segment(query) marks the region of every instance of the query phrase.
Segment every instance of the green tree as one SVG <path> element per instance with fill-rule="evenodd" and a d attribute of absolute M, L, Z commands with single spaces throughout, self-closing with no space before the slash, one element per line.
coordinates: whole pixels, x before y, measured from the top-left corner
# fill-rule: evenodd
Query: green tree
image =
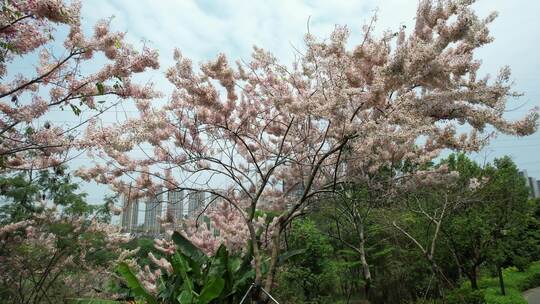
<path fill-rule="evenodd" d="M 477 282 L 481 265 L 488 265 L 495 268 L 500 274 L 502 267 L 519 264 L 528 263 L 528 261 L 523 261 L 519 254 L 520 248 L 529 241 L 521 237 L 525 232 L 530 221 L 532 213 L 531 206 L 528 201 L 528 189 L 516 166 L 508 156 L 495 160 L 493 165 L 488 164 L 482 168 L 463 155 L 452 155 L 445 161 L 451 169 L 460 172 L 460 186 L 469 188 L 474 198 L 470 203 L 458 206 L 445 229 L 446 239 L 456 258 L 457 263 L 469 280 L 473 289 L 479 288 Z M 500 275 L 502 293 L 504 293 L 504 284 Z M 477 187 L 470 187 L 472 182 L 477 183 Z"/>
<path fill-rule="evenodd" d="M 87 203 L 85 193 L 80 192 L 78 184 L 74 183 L 68 174 L 64 174 L 66 168 L 57 168 L 42 171 L 0 176 L 0 196 L 3 201 L 0 210 L 0 292 L 0 303 L 52 303 L 65 301 L 66 297 L 93 294 L 104 291 L 111 264 L 118 255 L 118 243 L 122 238 L 114 227 L 101 221 L 110 221 L 110 213 L 107 206 L 94 206 Z"/>
<path fill-rule="evenodd" d="M 113 196 L 106 198 L 104 205 L 94 205 L 88 204 L 86 200 L 87 194 L 81 191 L 79 185 L 73 181 L 65 166 L 59 166 L 45 170 L 21 172 L 13 174 L 4 174 L 0 176 L 0 196 L 4 200 L 0 204 L 0 224 L 5 224 L 26 219 L 34 212 L 39 212 L 41 206 L 36 203 L 42 200 L 46 200 L 61 208 L 63 213 L 71 215 L 86 216 L 93 214 L 97 216 L 102 221 L 110 221 L 110 213 L 106 203 L 113 202 L 117 198 Z"/>
<path fill-rule="evenodd" d="M 278 280 L 278 285 L 277 296 L 287 303 L 328 303 L 329 299 L 328 297 L 334 295 L 339 283 L 337 270 L 339 266 L 336 259 L 333 258 L 335 253 L 328 238 L 318 229 L 313 221 L 308 219 L 295 221 L 287 235 L 288 252 L 300 253 L 291 257 L 282 265 Z"/>

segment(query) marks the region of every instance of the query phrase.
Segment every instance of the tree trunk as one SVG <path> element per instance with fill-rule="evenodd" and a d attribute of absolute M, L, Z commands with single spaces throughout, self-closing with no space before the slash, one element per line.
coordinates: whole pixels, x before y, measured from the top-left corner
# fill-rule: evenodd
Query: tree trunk
<path fill-rule="evenodd" d="M 500 287 L 501 293 L 504 297 L 506 295 L 504 281 L 502 269 L 503 268 L 499 265 L 498 264 L 497 268 L 499 280 Z"/>
<path fill-rule="evenodd" d="M 433 273 L 436 279 L 436 282 L 438 294 L 441 299 L 444 299 L 444 292 L 443 287 L 444 283 L 443 280 L 446 279 L 443 272 L 433 258 L 428 254 L 426 254 L 426 258 L 427 258 L 430 264 Z"/>
<path fill-rule="evenodd" d="M 471 288 L 474 290 L 478 290 L 477 277 L 477 267 L 475 266 L 472 270 L 468 276 L 471 284 Z"/>
<path fill-rule="evenodd" d="M 369 265 L 367 262 L 365 250 L 365 245 L 364 226 L 362 222 L 360 222 L 359 225 L 359 239 L 360 237 L 359 248 L 360 259 L 362 266 L 363 274 L 365 283 L 364 285 L 364 289 L 365 295 L 368 300 L 370 299 L 370 291 L 372 283 L 372 279 Z"/>
<path fill-rule="evenodd" d="M 278 265 L 278 259 L 280 250 L 280 246 L 281 228 L 280 224 L 276 224 L 275 230 L 272 236 L 272 245 L 269 266 L 264 286 L 265 292 L 271 293 L 273 286 Z M 256 303 L 268 303 L 270 299 L 264 292 L 259 292 Z"/>
<path fill-rule="evenodd" d="M 456 253 L 452 248 L 451 251 L 451 252 L 456 265 L 457 265 L 458 272 L 457 275 L 457 281 L 459 282 L 460 280 L 463 276 L 463 267 L 459 260 L 459 259 Z"/>
<path fill-rule="evenodd" d="M 276 270 L 277 272 L 277 265 L 280 248 L 280 237 L 281 235 L 279 226 L 278 228 L 277 226 L 272 237 L 272 246 L 271 250 L 270 263 L 268 271 L 268 276 L 267 274 L 265 285 L 264 287 L 267 292 L 270 292 L 273 286 Z"/>
<path fill-rule="evenodd" d="M 256 286 L 260 286 L 262 282 L 262 274 L 261 270 L 262 266 L 262 261 L 261 256 L 258 245 L 255 229 L 252 222 L 247 222 L 248 229 L 249 231 L 253 249 L 254 266 L 255 272 L 255 282 L 254 282 Z"/>

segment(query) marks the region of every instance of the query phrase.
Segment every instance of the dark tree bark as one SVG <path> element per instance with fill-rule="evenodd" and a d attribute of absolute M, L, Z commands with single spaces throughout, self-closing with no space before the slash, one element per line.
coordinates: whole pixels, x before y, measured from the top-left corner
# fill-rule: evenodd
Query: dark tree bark
<path fill-rule="evenodd" d="M 503 276 L 502 267 L 499 265 L 498 264 L 497 268 L 499 280 L 500 287 L 501 293 L 504 297 L 506 294 L 504 280 Z"/>

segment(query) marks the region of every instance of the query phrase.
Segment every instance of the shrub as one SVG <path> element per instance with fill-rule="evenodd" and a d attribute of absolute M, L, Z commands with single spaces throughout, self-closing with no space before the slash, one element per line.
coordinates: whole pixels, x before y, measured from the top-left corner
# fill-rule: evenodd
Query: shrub
<path fill-rule="evenodd" d="M 512 288 L 508 288 L 506 291 L 506 295 L 504 296 L 500 293 L 500 289 L 496 287 L 491 287 L 486 289 L 485 290 L 485 298 L 487 304 L 527 304 L 527 301 L 523 297 L 520 291 L 516 289 Z"/>
<path fill-rule="evenodd" d="M 482 290 L 474 290 L 467 288 L 460 288 L 455 290 L 454 290 L 447 295 L 447 304 L 487 304 Z"/>
<path fill-rule="evenodd" d="M 531 264 L 527 270 L 523 272 L 519 272 L 513 268 L 511 272 L 505 272 L 505 276 L 513 274 L 518 274 L 522 275 L 516 278 L 516 286 L 520 291 L 524 291 L 535 287 L 540 286 L 540 261 Z"/>
<path fill-rule="evenodd" d="M 503 296 L 500 291 L 498 278 L 494 277 L 485 277 L 480 280 L 479 285 L 484 292 L 486 304 L 527 304 L 527 302 L 522 295 L 522 292 L 526 290 L 540 285 L 540 260 L 531 264 L 526 271 L 520 271 L 515 267 L 510 267 L 504 270 L 504 279 L 506 294 Z M 462 287 L 451 293 L 452 295 L 462 293 L 468 293 L 471 291 L 469 285 L 465 283 Z M 448 303 L 470 303 L 468 302 L 450 302 L 450 294 Z M 478 302 L 469 302 L 473 304 Z"/>

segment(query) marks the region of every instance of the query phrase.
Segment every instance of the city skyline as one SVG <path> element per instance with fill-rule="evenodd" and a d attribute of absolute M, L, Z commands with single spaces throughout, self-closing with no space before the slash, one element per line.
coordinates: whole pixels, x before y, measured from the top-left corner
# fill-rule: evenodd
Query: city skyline
<path fill-rule="evenodd" d="M 159 218 L 165 215 L 172 215 L 175 221 L 178 222 L 187 218 L 203 207 L 208 203 L 212 203 L 215 199 L 215 195 L 210 195 L 208 201 L 205 192 L 196 192 L 192 191 L 186 194 L 184 190 L 169 190 L 164 193 L 159 194 L 156 199 L 151 200 L 147 199 L 142 209 L 140 199 L 136 199 L 129 205 L 124 196 L 122 199 L 122 213 L 120 216 L 120 225 L 124 232 L 132 233 L 137 232 L 152 235 L 158 235 L 163 232 L 160 225 Z M 540 197 L 540 180 L 533 176 L 529 176 L 527 169 L 522 169 L 518 172 L 524 177 L 526 183 L 530 190 L 531 199 Z M 291 188 L 289 195 L 293 196 L 297 195 L 302 186 L 298 185 Z M 208 225 L 210 225 L 209 221 L 205 220 Z M 168 198 L 163 201 L 163 197 Z M 138 219 L 144 219 L 142 222 Z"/>
<path fill-rule="evenodd" d="M 157 235 L 163 232 L 161 226 L 159 219 L 165 215 L 174 217 L 175 222 L 179 222 L 190 216 L 206 204 L 206 196 L 204 192 L 191 192 L 186 195 L 184 190 L 169 190 L 154 197 L 156 198 L 136 199 L 132 202 L 127 201 L 125 196 L 122 196 L 122 211 L 119 224 L 124 232 L 133 233 L 142 233 L 152 235 Z M 162 199 L 166 196 L 166 200 Z"/>

